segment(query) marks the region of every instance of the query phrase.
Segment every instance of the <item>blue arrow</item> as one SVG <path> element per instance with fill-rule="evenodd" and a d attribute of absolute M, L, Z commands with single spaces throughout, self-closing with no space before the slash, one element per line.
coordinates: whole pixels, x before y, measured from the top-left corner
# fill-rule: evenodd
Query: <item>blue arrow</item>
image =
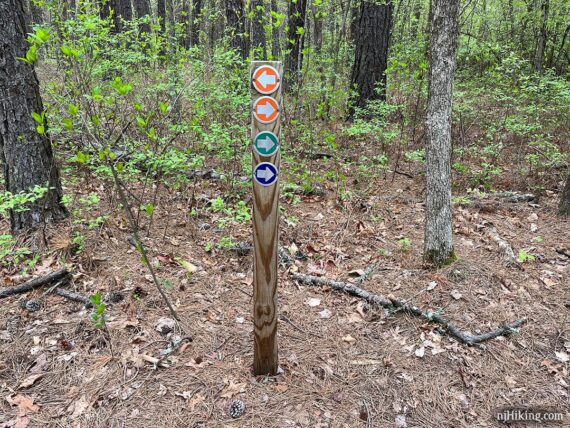
<path fill-rule="evenodd" d="M 254 171 L 254 179 L 260 184 L 264 186 L 268 186 L 272 184 L 277 180 L 278 172 L 276 166 L 269 162 L 263 162 L 258 164 Z"/>

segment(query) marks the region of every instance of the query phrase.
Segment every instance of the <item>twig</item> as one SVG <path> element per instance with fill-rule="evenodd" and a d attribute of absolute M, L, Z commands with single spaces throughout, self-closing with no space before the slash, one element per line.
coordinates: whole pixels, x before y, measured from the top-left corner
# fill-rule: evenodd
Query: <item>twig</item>
<path fill-rule="evenodd" d="M 505 259 L 504 264 L 508 267 L 515 265 L 517 265 L 517 260 L 510 244 L 505 240 L 501 238 L 497 231 L 494 227 L 490 226 L 489 229 L 489 234 L 493 241 L 496 242 L 499 248 Z"/>
<path fill-rule="evenodd" d="M 53 293 L 65 298 L 69 300 L 84 304 L 86 308 L 90 308 L 93 306 L 90 300 L 86 297 L 78 293 L 69 290 L 64 288 L 54 288 Z"/>
<path fill-rule="evenodd" d="M 66 277 L 70 273 L 65 267 L 57 271 L 51 273 L 45 276 L 33 279 L 23 284 L 16 286 L 4 288 L 4 289 L 0 291 L 0 298 L 3 298 L 18 294 L 21 294 L 46 285 L 62 279 Z"/>
<path fill-rule="evenodd" d="M 327 286 L 360 298 L 371 304 L 390 309 L 395 309 L 399 311 L 423 318 L 429 321 L 443 326 L 449 334 L 463 343 L 470 345 L 483 342 L 504 335 L 508 335 L 514 332 L 526 322 L 526 319 L 521 319 L 484 334 L 478 335 L 471 335 L 458 329 L 452 322 L 434 312 L 426 311 L 396 299 L 386 297 L 369 292 L 353 284 L 302 274 L 292 273 L 292 277 L 296 280 L 308 285 L 323 286 Z"/>

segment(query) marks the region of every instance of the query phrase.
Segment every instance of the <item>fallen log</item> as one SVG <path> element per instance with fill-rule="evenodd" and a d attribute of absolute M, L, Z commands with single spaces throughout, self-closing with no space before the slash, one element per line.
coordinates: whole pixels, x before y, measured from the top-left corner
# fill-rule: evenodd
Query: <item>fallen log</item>
<path fill-rule="evenodd" d="M 468 345 L 472 345 L 490 340 L 499 336 L 505 336 L 517 331 L 517 329 L 526 323 L 526 319 L 520 319 L 512 323 L 506 324 L 495 330 L 479 335 L 472 335 L 459 329 L 449 320 L 434 312 L 426 311 L 402 301 L 371 293 L 353 284 L 303 274 L 291 273 L 292 278 L 305 284 L 317 286 L 327 286 L 337 291 L 341 291 L 360 298 L 366 301 L 367 303 L 392 310 L 404 312 L 427 320 L 443 327 L 449 335 L 454 337 L 461 342 Z"/>
<path fill-rule="evenodd" d="M 24 293 L 44 286 L 60 280 L 66 277 L 69 273 L 66 267 L 60 269 L 45 276 L 41 277 L 35 278 L 20 285 L 5 288 L 0 291 L 0 298 L 5 298 L 10 296 Z"/>
<path fill-rule="evenodd" d="M 90 300 L 86 297 L 78 293 L 71 291 L 67 289 L 58 287 L 51 292 L 72 301 L 84 304 L 85 308 L 91 308 L 93 306 Z"/>
<path fill-rule="evenodd" d="M 497 231 L 494 227 L 490 226 L 489 229 L 489 234 L 491 238 L 498 246 L 504 258 L 504 262 L 505 266 L 509 267 L 517 264 L 517 259 L 510 244 L 505 240 L 501 238 Z"/>

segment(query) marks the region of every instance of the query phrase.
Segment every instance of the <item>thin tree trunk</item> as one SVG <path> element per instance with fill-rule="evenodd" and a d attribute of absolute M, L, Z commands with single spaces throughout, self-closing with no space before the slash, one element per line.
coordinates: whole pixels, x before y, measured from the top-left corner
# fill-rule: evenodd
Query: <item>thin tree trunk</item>
<path fill-rule="evenodd" d="M 535 54 L 534 65 L 535 70 L 538 74 L 543 72 L 544 53 L 545 53 L 547 34 L 547 27 L 549 8 L 549 0 L 542 0 L 541 5 L 541 14 L 540 27 L 537 42 L 537 46 Z"/>
<path fill-rule="evenodd" d="M 351 79 L 352 87 L 356 88 L 358 95 L 353 106 L 362 108 L 366 106 L 368 101 L 377 99 L 386 100 L 386 74 L 389 44 L 392 22 L 393 4 L 389 1 L 383 4 L 364 0 L 361 5 L 360 16 L 357 28 L 355 57 Z"/>
<path fill-rule="evenodd" d="M 313 31 L 313 43 L 316 54 L 320 54 L 322 49 L 323 27 L 322 13 L 320 7 L 313 5 L 312 8 L 313 20 L 314 24 Z"/>
<path fill-rule="evenodd" d="M 202 0 L 192 0 L 192 6 L 191 19 L 189 28 L 190 40 L 190 47 L 196 47 L 199 43 L 200 22 L 202 18 L 202 9 L 203 5 Z"/>
<path fill-rule="evenodd" d="M 230 47 L 239 53 L 242 59 L 247 59 L 247 46 L 245 34 L 244 0 L 225 0 L 226 18 L 227 32 L 230 38 Z"/>
<path fill-rule="evenodd" d="M 122 21 L 131 21 L 133 16 L 131 2 L 131 0 L 110 0 L 107 2 L 105 2 L 101 10 L 101 17 L 106 18 L 110 16 L 110 11 L 113 11 L 112 17 L 113 19 L 113 32 L 116 33 L 122 32 L 124 30 L 124 26 Z"/>
<path fill-rule="evenodd" d="M 264 25 L 265 19 L 265 12 L 263 0 L 252 0 L 251 4 L 252 12 L 251 28 L 252 38 L 252 43 L 251 47 L 253 54 L 253 59 L 260 60 L 267 60 L 267 50 Z"/>
<path fill-rule="evenodd" d="M 133 0 L 134 7 L 136 15 L 138 19 L 145 17 L 152 17 L 151 11 L 150 0 Z M 151 30 L 150 23 L 145 23 L 140 25 L 140 32 L 143 33 L 149 34 Z"/>
<path fill-rule="evenodd" d="M 271 30 L 272 38 L 272 57 L 275 61 L 280 57 L 281 53 L 280 40 L 280 33 L 279 28 L 275 25 L 277 20 L 272 13 L 272 32 Z M 278 5 L 276 0 L 270 0 L 271 12 L 278 14 Z"/>
<path fill-rule="evenodd" d="M 452 236 L 451 189 L 451 122 L 453 85 L 458 38 L 459 0 L 433 0 L 431 13 L 431 28 L 429 54 L 430 63 L 429 74 L 428 100 L 426 124 L 426 198 L 424 256 L 427 262 L 440 266 L 454 260 Z"/>
<path fill-rule="evenodd" d="M 570 216 L 570 171 L 569 169 L 565 186 L 562 193 L 559 205 L 558 212 L 559 215 L 565 217 Z"/>
<path fill-rule="evenodd" d="M 289 52 L 286 58 L 285 69 L 285 73 L 288 79 L 287 87 L 290 87 L 298 82 L 301 74 L 303 56 L 304 36 L 307 4 L 307 0 L 297 0 L 296 2 L 290 1 L 289 4 L 288 18 L 289 20 L 286 41 L 286 45 Z"/>
<path fill-rule="evenodd" d="M 11 232 L 16 234 L 46 221 L 62 219 L 68 214 L 61 201 L 62 189 L 48 134 L 47 124 L 44 118 L 43 133 L 38 132 L 38 126 L 31 113 L 43 114 L 44 110 L 39 90 L 39 83 L 33 65 L 27 63 L 18 58 L 25 58 L 27 53 L 25 14 L 22 0 L 0 0 L 0 160 L 4 169 L 5 189 L 13 194 L 28 192 L 35 186 L 48 187 L 47 193 L 41 198 L 25 205 L 26 210 L 21 212 L 14 210 L 10 211 Z"/>

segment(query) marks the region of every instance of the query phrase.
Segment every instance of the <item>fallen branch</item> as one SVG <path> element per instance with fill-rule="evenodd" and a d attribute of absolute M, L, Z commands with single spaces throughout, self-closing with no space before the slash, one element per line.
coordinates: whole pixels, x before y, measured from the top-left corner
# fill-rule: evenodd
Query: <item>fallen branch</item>
<path fill-rule="evenodd" d="M 570 258 L 570 251 L 564 248 L 560 248 L 556 249 L 556 251 L 557 253 L 565 256 Z"/>
<path fill-rule="evenodd" d="M 65 267 L 57 271 L 51 273 L 45 276 L 33 279 L 23 284 L 16 286 L 4 288 L 4 289 L 0 291 L 0 298 L 8 297 L 14 295 L 21 294 L 60 280 L 66 277 L 70 273 Z"/>
<path fill-rule="evenodd" d="M 51 292 L 72 301 L 84 304 L 86 308 L 90 308 L 93 306 L 90 300 L 86 297 L 78 293 L 69 290 L 64 288 L 56 288 Z"/>
<path fill-rule="evenodd" d="M 396 299 L 386 297 L 369 292 L 353 284 L 302 274 L 292 273 L 292 278 L 305 284 L 317 286 L 327 286 L 360 298 L 373 305 L 403 312 L 426 319 L 444 327 L 447 333 L 459 340 L 460 342 L 471 345 L 490 340 L 499 336 L 508 335 L 514 332 L 526 322 L 524 318 L 509 324 L 507 324 L 493 331 L 479 335 L 472 335 L 458 329 L 452 322 L 441 316 L 432 312 L 427 312 L 417 307 Z"/>
<path fill-rule="evenodd" d="M 517 260 L 512 248 L 510 244 L 505 240 L 501 238 L 497 231 L 494 227 L 490 226 L 489 229 L 489 234 L 493 241 L 496 242 L 500 250 L 504 257 L 505 261 L 504 260 L 505 266 L 509 267 L 517 264 Z"/>

